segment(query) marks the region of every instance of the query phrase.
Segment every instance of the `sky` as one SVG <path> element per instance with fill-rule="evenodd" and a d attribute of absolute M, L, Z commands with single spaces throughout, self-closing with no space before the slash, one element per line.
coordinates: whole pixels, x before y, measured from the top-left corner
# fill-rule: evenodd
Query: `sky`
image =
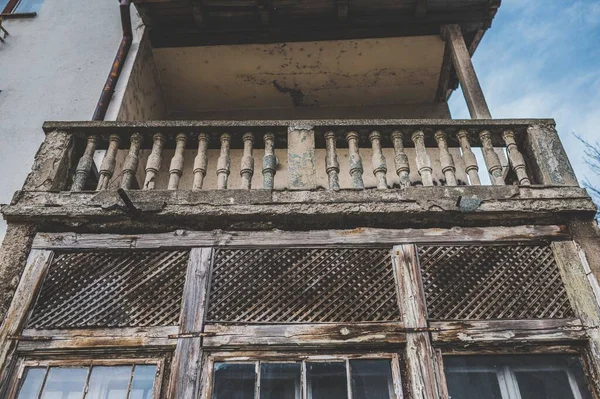
<path fill-rule="evenodd" d="M 486 33 L 473 58 L 474 65 L 493 118 L 554 118 L 557 123 L 557 130 L 581 184 L 586 179 L 593 184 L 600 185 L 600 176 L 594 175 L 585 163 L 583 144 L 576 139 L 575 133 L 589 142 L 600 142 L 600 0 L 503 0 L 492 26 Z M 450 100 L 451 116 L 456 119 L 470 119 L 461 91 L 455 91 Z"/>

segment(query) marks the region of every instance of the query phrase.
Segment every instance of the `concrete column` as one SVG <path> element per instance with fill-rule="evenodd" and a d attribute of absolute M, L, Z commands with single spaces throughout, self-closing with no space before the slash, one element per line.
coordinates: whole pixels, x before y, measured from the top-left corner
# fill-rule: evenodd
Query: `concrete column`
<path fill-rule="evenodd" d="M 67 132 L 58 130 L 47 133 L 44 141 L 36 154 L 32 170 L 27 177 L 22 190 L 29 191 L 55 191 L 64 190 L 67 183 L 69 170 L 71 165 L 71 157 L 73 152 L 74 142 L 71 134 Z"/>
<path fill-rule="evenodd" d="M 312 126 L 298 124 L 288 127 L 288 175 L 289 179 L 288 188 L 291 190 L 309 190 L 316 189 L 317 184 L 316 173 L 315 150 L 315 140 L 314 131 Z"/>

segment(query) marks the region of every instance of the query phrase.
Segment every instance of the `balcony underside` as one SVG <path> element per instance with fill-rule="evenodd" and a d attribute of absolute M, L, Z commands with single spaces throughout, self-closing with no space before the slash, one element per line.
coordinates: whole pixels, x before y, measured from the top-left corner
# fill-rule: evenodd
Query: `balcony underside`
<path fill-rule="evenodd" d="M 3 207 L 2 212 L 9 222 L 36 222 L 42 231 L 136 231 L 142 228 L 146 231 L 165 231 L 184 228 L 197 229 L 315 229 L 364 227 L 405 228 L 505 225 L 564 223 L 572 217 L 592 217 L 596 208 L 585 190 L 577 187 L 508 186 L 466 187 L 412 187 L 401 189 L 379 190 L 305 191 L 240 190 L 173 191 L 163 190 L 128 190 L 129 198 L 141 214 L 133 218 L 116 191 L 88 192 L 18 192 L 11 205 Z"/>

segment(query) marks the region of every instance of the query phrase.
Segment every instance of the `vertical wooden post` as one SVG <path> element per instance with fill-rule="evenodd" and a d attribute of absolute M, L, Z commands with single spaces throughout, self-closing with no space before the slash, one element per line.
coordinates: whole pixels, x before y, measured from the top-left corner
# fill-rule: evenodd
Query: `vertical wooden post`
<path fill-rule="evenodd" d="M 277 159 L 274 152 L 275 141 L 275 137 L 273 133 L 268 133 L 263 136 L 265 150 L 263 160 L 262 172 L 263 176 L 263 188 L 272 190 L 274 186 L 274 178 L 276 171 L 277 163 Z"/>
<path fill-rule="evenodd" d="M 128 154 L 125 160 L 123 168 L 123 172 L 121 184 L 121 188 L 126 189 L 131 189 L 135 180 L 137 170 L 139 161 L 139 153 L 142 140 L 142 136 L 138 133 L 132 133 L 130 140 L 130 149 Z"/>
<path fill-rule="evenodd" d="M 145 168 L 146 174 L 144 184 L 144 189 L 155 189 L 155 180 L 157 175 L 160 169 L 162 161 L 162 150 L 164 146 L 165 141 L 165 137 L 162 133 L 158 133 L 153 135 L 153 145 L 151 153 L 147 160 L 146 169 Z"/>
<path fill-rule="evenodd" d="M 450 49 L 454 66 L 456 70 L 467 105 L 472 119 L 492 119 L 491 115 L 482 90 L 473 66 L 470 54 L 467 48 L 459 25 L 454 24 L 445 26 L 443 30 L 443 35 L 445 36 L 446 44 Z"/>
<path fill-rule="evenodd" d="M 88 178 L 92 170 L 94 159 L 93 159 L 98 139 L 96 135 L 89 135 L 87 141 L 86 148 L 83 155 L 80 159 L 77 166 L 72 186 L 70 191 L 83 191 Z"/>
<path fill-rule="evenodd" d="M 317 185 L 316 177 L 315 144 L 315 139 L 313 127 L 309 125 L 298 124 L 288 128 L 288 178 L 289 176 L 288 188 L 292 190 L 308 190 L 315 189 Z"/>
<path fill-rule="evenodd" d="M 387 170 L 386 161 L 382 151 L 381 144 L 381 135 L 378 131 L 374 131 L 370 134 L 369 138 L 372 144 L 372 160 L 373 172 L 376 178 L 377 182 L 377 189 L 387 189 L 387 181 L 386 176 Z"/>
<path fill-rule="evenodd" d="M 227 189 L 228 179 L 230 172 L 230 167 L 231 163 L 230 158 L 230 144 L 231 136 L 227 133 L 223 133 L 220 137 L 221 146 L 220 155 L 217 162 L 217 189 Z"/>
<path fill-rule="evenodd" d="M 339 179 L 339 163 L 337 154 L 336 141 L 336 134 L 332 131 L 328 131 L 330 132 L 325 133 L 326 149 L 326 172 L 328 176 L 328 184 L 330 190 L 338 191 L 340 190 Z"/>
<path fill-rule="evenodd" d="M 434 136 L 438 144 L 439 152 L 439 158 L 442 169 L 446 181 L 446 185 L 451 186 L 456 186 L 457 182 L 455 174 L 455 170 L 456 170 L 453 158 L 448 149 L 447 136 L 445 132 L 439 129 Z"/>
<path fill-rule="evenodd" d="M 199 397 L 200 377 L 202 366 L 202 340 L 201 335 L 203 331 L 210 287 L 210 280 L 213 256 L 213 248 L 195 248 L 190 251 L 190 257 L 183 294 L 182 311 L 179 324 L 179 333 L 183 336 L 178 339 L 176 350 L 174 354 L 166 398 L 173 399 L 194 398 Z"/>
<path fill-rule="evenodd" d="M 479 175 L 477 170 L 479 170 L 476 157 L 471 148 L 468 136 L 468 132 L 465 130 L 461 130 L 457 132 L 457 137 L 459 141 L 462 151 L 462 156 L 465 166 L 465 171 L 469 178 L 471 185 L 479 185 L 481 184 Z"/>
<path fill-rule="evenodd" d="M 396 172 L 399 177 L 401 187 L 410 187 L 410 175 L 409 177 L 410 170 L 408 157 L 404 151 L 403 137 L 403 133 L 397 130 L 391 133 L 391 138 L 394 146 L 395 156 L 394 160 L 395 164 Z"/>
<path fill-rule="evenodd" d="M 110 181 L 114 173 L 117 152 L 119 148 L 120 141 L 120 137 L 116 134 L 112 134 L 109 138 L 109 146 L 106 152 L 100 167 L 99 174 L 99 181 L 97 186 L 97 190 L 104 190 L 108 189 Z"/>
<path fill-rule="evenodd" d="M 427 153 L 424 141 L 424 133 L 419 130 L 412 133 L 412 140 L 415 144 L 416 162 L 419 174 L 421 178 L 423 186 L 433 186 L 432 169 L 430 159 Z"/>
<path fill-rule="evenodd" d="M 407 338 L 405 358 L 410 392 L 413 399 L 448 398 L 443 396 L 445 390 L 440 385 L 437 375 L 438 365 L 438 358 L 433 349 L 427 327 L 427 312 L 420 269 L 418 263 L 416 245 L 407 244 L 393 247 L 392 256 L 392 261 L 398 292 L 398 301 L 402 320 L 406 328 L 416 330 L 407 334 Z"/>
<path fill-rule="evenodd" d="M 193 174 L 194 172 L 193 190 L 198 190 L 202 189 L 204 177 L 206 176 L 208 161 L 207 152 L 209 140 L 208 134 L 204 133 L 199 133 L 198 138 L 198 147 L 197 154 L 194 161 L 194 167 Z"/>
<path fill-rule="evenodd" d="M 176 148 L 173 156 L 171 160 L 169 171 L 170 175 L 168 185 L 168 190 L 176 190 L 178 187 L 180 178 L 183 172 L 184 158 L 184 152 L 187 141 L 187 135 L 184 133 L 179 133 L 176 138 Z"/>
<path fill-rule="evenodd" d="M 25 324 L 28 312 L 40 289 L 45 275 L 52 260 L 53 252 L 45 250 L 31 250 L 20 281 L 3 323 L 0 327 L 0 396 L 5 398 L 3 390 L 8 384 L 9 375 L 15 360 L 14 354 L 18 341 L 10 337 L 14 336 L 18 336 Z"/>
<path fill-rule="evenodd" d="M 352 180 L 353 188 L 360 189 L 364 189 L 364 184 L 362 176 L 363 174 L 363 170 L 362 159 L 359 152 L 359 147 L 358 143 L 359 137 L 358 132 L 351 131 L 346 133 L 346 139 L 348 143 L 349 151 L 349 170 Z"/>
<path fill-rule="evenodd" d="M 251 183 L 254 172 L 254 163 L 253 152 L 254 136 L 251 132 L 243 134 L 243 138 L 244 146 L 243 155 L 241 161 L 241 167 L 240 171 L 241 181 L 241 189 L 251 189 Z"/>

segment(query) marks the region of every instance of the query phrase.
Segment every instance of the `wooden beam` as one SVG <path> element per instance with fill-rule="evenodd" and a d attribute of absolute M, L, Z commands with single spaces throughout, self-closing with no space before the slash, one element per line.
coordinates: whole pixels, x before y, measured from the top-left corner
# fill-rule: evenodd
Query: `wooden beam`
<path fill-rule="evenodd" d="M 252 348 L 263 349 L 285 348 L 290 346 L 306 348 L 316 348 L 329 349 L 364 346 L 370 347 L 405 343 L 406 339 L 406 330 L 402 322 L 387 322 L 385 323 L 327 323 L 305 324 L 242 325 L 222 324 L 206 324 L 204 332 L 203 348 L 218 349 L 231 349 L 248 350 Z"/>
<path fill-rule="evenodd" d="M 412 328 L 416 330 L 428 328 L 427 321 L 427 312 L 420 268 L 418 264 L 416 245 L 399 245 L 393 247 L 392 260 L 398 293 L 398 300 L 402 319 L 406 328 Z M 406 341 L 405 358 L 408 380 L 407 384 L 411 393 L 410 397 L 417 399 L 436 398 L 444 398 L 445 389 L 441 386 L 437 375 L 442 366 L 437 364 L 438 358 L 433 349 L 428 331 L 407 334 Z"/>
<path fill-rule="evenodd" d="M 280 230 L 260 231 L 187 231 L 183 230 L 167 233 L 133 235 L 115 234 L 38 233 L 34 238 L 33 249 L 64 249 L 87 250 L 104 248 L 121 249 L 180 248 L 221 246 L 228 247 L 300 247 L 316 245 L 326 246 L 330 245 L 368 246 L 375 246 L 417 243 L 441 244 L 446 243 L 506 243 L 568 239 L 570 237 L 565 226 L 548 225 L 546 226 L 484 227 L 456 227 L 449 229 L 405 229 L 401 230 L 368 228 L 359 228 L 351 230 L 285 231 Z"/>
<path fill-rule="evenodd" d="M 454 67 L 456 69 L 463 93 L 472 119 L 490 119 L 492 118 L 479 82 L 472 63 L 471 57 L 467 48 L 459 25 L 446 25 L 443 30 L 443 34 L 450 49 L 451 54 Z"/>
<path fill-rule="evenodd" d="M 495 343 L 501 343 L 510 345 L 516 343 L 549 343 L 567 341 L 584 341 L 587 336 L 580 319 L 541 319 L 539 320 L 480 320 L 434 321 L 430 322 L 433 342 L 437 344 L 452 344 L 471 345 Z"/>
<path fill-rule="evenodd" d="M 27 329 L 22 332 L 21 336 L 13 337 L 19 341 L 18 352 L 35 352 L 54 350 L 85 349 L 116 348 L 122 349 L 139 348 L 147 349 L 160 348 L 174 348 L 177 342 L 178 326 L 168 326 L 166 327 L 137 327 L 94 329 L 75 329 L 45 330 Z"/>
<path fill-rule="evenodd" d="M 26 322 L 28 312 L 40 289 L 45 275 L 53 258 L 53 252 L 44 250 L 32 250 L 29 256 L 18 286 L 13 297 L 11 304 L 7 312 L 3 323 L 0 327 L 0 397 L 5 397 L 2 394 L 2 387 L 8 386 L 7 382 L 15 359 L 14 353 L 17 346 L 17 341 L 10 338 L 18 335 Z"/>
<path fill-rule="evenodd" d="M 203 354 L 201 349 L 202 341 L 201 333 L 203 328 L 208 300 L 213 253 L 211 248 L 196 248 L 191 250 L 190 255 L 183 295 L 182 310 L 179 325 L 179 332 L 181 336 L 178 340 L 172 363 L 171 372 L 166 397 L 170 399 L 189 398 L 195 398 L 199 393 Z"/>

